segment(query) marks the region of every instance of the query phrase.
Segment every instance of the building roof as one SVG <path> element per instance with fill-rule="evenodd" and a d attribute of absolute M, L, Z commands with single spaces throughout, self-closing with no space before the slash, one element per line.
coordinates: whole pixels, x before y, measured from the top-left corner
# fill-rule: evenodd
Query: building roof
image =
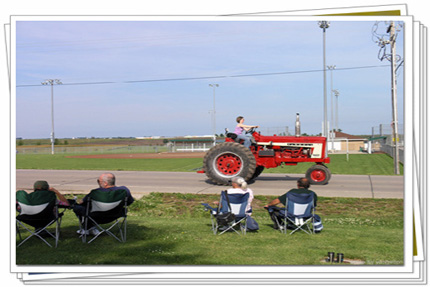
<path fill-rule="evenodd" d="M 344 138 L 356 140 L 365 140 L 367 139 L 358 136 L 352 135 L 345 133 L 336 131 L 334 132 L 335 134 L 335 138 Z"/>

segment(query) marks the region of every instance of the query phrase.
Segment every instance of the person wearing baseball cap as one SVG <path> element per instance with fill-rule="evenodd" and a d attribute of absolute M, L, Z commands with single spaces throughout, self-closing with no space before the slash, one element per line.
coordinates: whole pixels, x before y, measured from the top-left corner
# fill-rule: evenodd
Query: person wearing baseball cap
<path fill-rule="evenodd" d="M 58 190 L 54 188 L 49 186 L 48 182 L 44 180 L 39 180 L 35 182 L 33 186 L 34 192 L 36 192 L 39 190 L 46 190 L 51 191 L 55 193 L 58 199 L 61 203 L 65 205 L 69 205 L 68 201 L 67 200 L 64 195 L 61 194 Z"/>
<path fill-rule="evenodd" d="M 20 213 L 22 212 L 21 205 L 22 203 L 18 202 L 18 197 L 22 199 L 27 199 L 29 197 L 33 199 L 29 201 L 34 204 L 42 198 L 56 198 L 58 203 L 64 206 L 70 206 L 67 200 L 58 190 L 54 188 L 49 186 L 48 182 L 44 180 L 37 180 L 33 185 L 33 192 L 29 193 L 24 190 L 18 190 L 17 193 L 16 210 Z M 35 221 L 31 224 L 28 224 L 35 228 L 35 232 L 37 232 L 39 236 L 46 237 L 53 235 L 44 230 L 40 231 L 46 223 L 41 224 L 40 222 Z M 49 195 L 52 193 L 56 195 L 53 197 L 55 195 Z"/>

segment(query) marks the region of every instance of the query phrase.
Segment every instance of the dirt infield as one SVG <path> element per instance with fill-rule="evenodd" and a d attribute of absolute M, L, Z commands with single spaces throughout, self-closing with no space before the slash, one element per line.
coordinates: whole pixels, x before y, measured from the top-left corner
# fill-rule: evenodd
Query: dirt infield
<path fill-rule="evenodd" d="M 174 153 L 167 152 L 163 153 L 144 153 L 122 154 L 103 154 L 91 155 L 69 156 L 66 157 L 73 158 L 100 158 L 121 159 L 127 159 L 131 158 L 140 159 L 147 159 L 180 158 L 203 158 L 205 154 L 204 152 L 178 152 Z"/>

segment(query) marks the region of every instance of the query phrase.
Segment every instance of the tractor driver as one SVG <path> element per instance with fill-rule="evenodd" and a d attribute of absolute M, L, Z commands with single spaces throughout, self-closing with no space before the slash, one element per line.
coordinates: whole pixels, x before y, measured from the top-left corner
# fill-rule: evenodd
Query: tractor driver
<path fill-rule="evenodd" d="M 244 140 L 244 146 L 248 148 L 251 146 L 252 140 L 252 136 L 246 135 L 246 132 L 253 128 L 258 128 L 259 126 L 252 125 L 254 126 L 244 124 L 244 117 L 240 116 L 239 115 L 236 120 L 238 124 L 237 125 L 234 131 L 235 134 L 237 134 L 237 138 L 241 140 Z"/>

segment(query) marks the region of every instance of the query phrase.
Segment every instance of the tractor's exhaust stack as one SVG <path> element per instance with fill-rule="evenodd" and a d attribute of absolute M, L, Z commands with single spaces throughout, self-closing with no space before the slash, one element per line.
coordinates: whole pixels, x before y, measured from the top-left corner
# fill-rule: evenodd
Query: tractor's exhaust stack
<path fill-rule="evenodd" d="M 299 113 L 296 114 L 295 130 L 295 136 L 298 137 L 301 135 L 300 128 L 300 124 Z"/>

